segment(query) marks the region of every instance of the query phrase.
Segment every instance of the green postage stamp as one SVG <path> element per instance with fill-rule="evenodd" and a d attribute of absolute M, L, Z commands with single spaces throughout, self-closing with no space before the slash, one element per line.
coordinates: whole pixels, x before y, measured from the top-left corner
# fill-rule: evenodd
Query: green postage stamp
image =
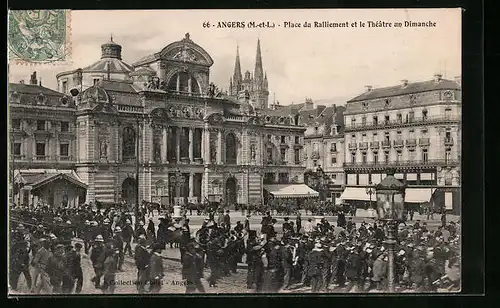
<path fill-rule="evenodd" d="M 58 9 L 60 10 L 10 10 L 8 18 L 8 37 L 9 61 L 13 61 L 17 63 L 28 64 L 46 63 L 63 62 L 69 60 L 71 50 L 70 31 L 70 10 Z"/>

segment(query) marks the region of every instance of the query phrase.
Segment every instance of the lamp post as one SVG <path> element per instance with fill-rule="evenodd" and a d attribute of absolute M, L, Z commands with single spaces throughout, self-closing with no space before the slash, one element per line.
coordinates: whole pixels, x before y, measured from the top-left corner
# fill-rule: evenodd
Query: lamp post
<path fill-rule="evenodd" d="M 397 223 L 403 220 L 404 204 L 404 200 L 406 185 L 395 178 L 393 169 L 392 170 L 387 171 L 387 177 L 380 182 L 375 188 L 377 200 L 377 212 L 378 218 L 386 222 L 387 228 L 387 239 L 383 242 L 386 244 L 388 252 L 388 286 L 389 292 L 394 293 L 394 252 L 396 243 L 396 239 L 395 235 Z"/>
<path fill-rule="evenodd" d="M 320 201 L 323 201 L 324 199 L 324 178 L 323 180 L 324 172 L 323 170 L 319 164 L 316 170 L 316 175 L 318 179 L 318 183 L 320 196 Z"/>
<path fill-rule="evenodd" d="M 175 173 L 174 175 L 170 177 L 170 182 L 173 183 L 176 189 L 176 196 L 177 200 L 180 200 L 181 190 L 185 183 L 185 178 L 182 174 L 180 170 L 180 169 L 177 168 Z M 180 207 L 178 204 L 174 205 L 174 217 L 179 216 L 180 218 Z"/>
<path fill-rule="evenodd" d="M 376 192 L 374 187 L 373 186 L 372 182 L 370 182 L 368 187 L 365 188 L 366 192 L 369 196 L 370 197 L 369 210 L 371 211 L 373 209 L 372 202 L 372 195 L 376 194 L 374 193 Z"/>

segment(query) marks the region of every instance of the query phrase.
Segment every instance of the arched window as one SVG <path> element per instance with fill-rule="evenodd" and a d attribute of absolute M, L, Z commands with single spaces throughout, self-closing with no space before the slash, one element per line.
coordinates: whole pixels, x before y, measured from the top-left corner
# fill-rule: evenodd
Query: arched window
<path fill-rule="evenodd" d="M 201 90 L 196 79 L 187 72 L 179 72 L 174 75 L 169 81 L 168 86 L 168 90 L 173 91 L 184 93 L 193 93 L 197 94 L 201 93 Z"/>
<path fill-rule="evenodd" d="M 123 131 L 123 145 L 122 154 L 124 158 L 131 158 L 135 157 L 135 149 L 136 135 L 135 130 L 131 127 L 125 127 Z"/>
<path fill-rule="evenodd" d="M 226 163 L 229 164 L 236 164 L 237 160 L 237 147 L 236 138 L 234 134 L 233 133 L 229 133 L 226 137 Z"/>
<path fill-rule="evenodd" d="M 164 181 L 162 180 L 160 180 L 155 183 L 156 189 L 156 195 L 158 196 L 162 196 L 166 195 L 166 185 Z"/>

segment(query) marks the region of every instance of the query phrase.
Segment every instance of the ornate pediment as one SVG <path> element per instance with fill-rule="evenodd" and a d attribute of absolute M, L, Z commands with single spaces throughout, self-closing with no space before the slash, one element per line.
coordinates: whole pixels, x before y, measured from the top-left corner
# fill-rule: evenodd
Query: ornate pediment
<path fill-rule="evenodd" d="M 201 47 L 193 42 L 190 38 L 189 33 L 186 33 L 185 37 L 181 40 L 170 44 L 163 49 L 160 53 L 162 58 L 169 60 L 203 65 L 207 66 L 211 66 L 213 63 L 213 61 L 208 53 Z"/>
<path fill-rule="evenodd" d="M 224 122 L 225 120 L 223 116 L 219 113 L 213 113 L 206 117 L 206 121 L 207 121 L 211 124 L 220 124 Z"/>

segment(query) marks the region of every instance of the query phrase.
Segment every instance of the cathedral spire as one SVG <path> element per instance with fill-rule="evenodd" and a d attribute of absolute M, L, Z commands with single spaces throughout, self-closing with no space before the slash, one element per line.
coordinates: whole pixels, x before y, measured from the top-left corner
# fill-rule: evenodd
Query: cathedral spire
<path fill-rule="evenodd" d="M 255 80 L 263 80 L 264 75 L 263 73 L 262 60 L 260 44 L 260 39 L 258 39 L 257 46 L 257 52 L 256 56 L 255 69 L 254 76 Z"/>
<path fill-rule="evenodd" d="M 233 79 L 234 84 L 238 84 L 241 83 L 242 79 L 241 67 L 240 62 L 239 50 L 239 46 L 237 44 L 237 50 L 235 63 Z"/>

